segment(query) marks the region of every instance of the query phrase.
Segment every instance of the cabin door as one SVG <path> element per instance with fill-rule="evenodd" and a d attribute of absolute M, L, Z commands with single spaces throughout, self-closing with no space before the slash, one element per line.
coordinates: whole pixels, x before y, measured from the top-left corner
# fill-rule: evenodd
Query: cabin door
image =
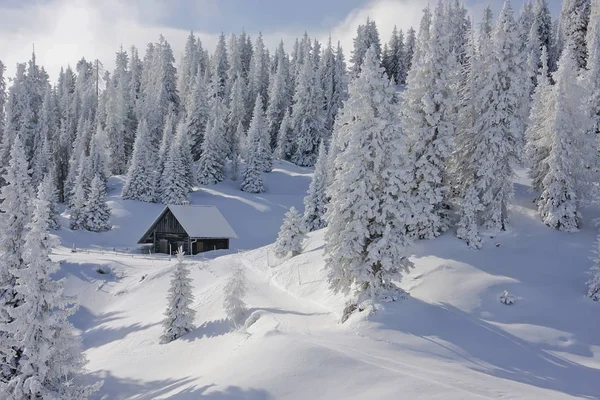
<path fill-rule="evenodd" d="M 158 244 L 159 244 L 158 248 L 158 252 L 165 254 L 168 254 L 169 252 L 169 244 L 168 240 L 164 239 L 160 239 Z"/>

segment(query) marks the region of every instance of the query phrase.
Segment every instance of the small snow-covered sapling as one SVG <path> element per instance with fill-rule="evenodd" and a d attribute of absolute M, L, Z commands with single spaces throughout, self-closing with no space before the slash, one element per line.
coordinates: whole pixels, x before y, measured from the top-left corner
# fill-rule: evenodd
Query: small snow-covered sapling
<path fill-rule="evenodd" d="M 509 294 L 509 292 L 505 290 L 501 296 L 500 297 L 500 302 L 506 305 L 511 305 L 515 303 L 515 298 Z"/>

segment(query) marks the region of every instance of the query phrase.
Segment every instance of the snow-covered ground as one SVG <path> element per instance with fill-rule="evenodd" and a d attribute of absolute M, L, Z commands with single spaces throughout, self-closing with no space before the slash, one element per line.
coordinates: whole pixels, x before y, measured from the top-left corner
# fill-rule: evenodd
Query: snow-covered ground
<path fill-rule="evenodd" d="M 375 315 L 354 314 L 345 324 L 338 323 L 345 299 L 328 292 L 323 257 L 323 230 L 309 235 L 304 253 L 292 259 L 277 260 L 269 243 L 274 242 L 284 213 L 292 205 L 302 210 L 302 199 L 310 181 L 311 171 L 280 162 L 273 173 L 266 175 L 267 194 L 250 195 L 237 190 L 237 182 L 227 182 L 195 191 L 191 203 L 216 205 L 239 235 L 228 255 L 208 254 L 187 260 L 193 278 L 197 330 L 169 344 L 158 344 L 173 258 L 120 254 L 105 249 L 131 249 L 162 206 L 119 199 L 121 180 L 111 177 L 109 197 L 115 230 L 103 234 L 64 230 L 58 232 L 64 246 L 56 249 L 54 259 L 62 261 L 61 275 L 68 278 L 68 292 L 77 295 L 82 306 L 72 320 L 82 334 L 92 376 L 106 380 L 99 399 L 401 399 L 525 399 L 600 398 L 600 305 L 583 297 L 596 229 L 589 223 L 577 234 L 560 233 L 543 226 L 535 213 L 526 180 L 517 179 L 511 231 L 494 236 L 487 235 L 484 249 L 477 253 L 455 238 L 451 232 L 435 240 L 418 242 L 415 247 L 415 268 L 402 282 L 411 297 L 386 305 Z M 222 309 L 223 287 L 235 264 L 242 264 L 249 280 L 247 302 L 256 321 L 244 330 L 234 332 Z M 517 299 L 513 306 L 502 305 L 498 299 L 505 289 Z M 598 210 L 585 210 L 585 221 L 598 217 Z M 80 251 L 71 254 L 73 242 Z"/>

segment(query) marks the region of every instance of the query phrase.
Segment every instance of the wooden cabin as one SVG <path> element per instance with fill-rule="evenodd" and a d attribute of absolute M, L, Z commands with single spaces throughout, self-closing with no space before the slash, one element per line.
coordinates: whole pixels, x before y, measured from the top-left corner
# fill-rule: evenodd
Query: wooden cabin
<path fill-rule="evenodd" d="M 193 205 L 167 205 L 137 243 L 141 245 L 152 244 L 154 252 L 173 254 L 182 246 L 185 253 L 194 255 L 198 253 L 212 250 L 229 249 L 230 239 L 237 238 L 236 234 L 223 216 L 215 206 Z"/>

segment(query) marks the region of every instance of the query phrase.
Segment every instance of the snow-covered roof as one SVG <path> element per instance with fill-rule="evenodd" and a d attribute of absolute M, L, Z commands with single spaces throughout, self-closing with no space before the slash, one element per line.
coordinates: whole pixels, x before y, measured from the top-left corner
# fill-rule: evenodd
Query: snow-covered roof
<path fill-rule="evenodd" d="M 208 205 L 169 205 L 164 208 L 156 219 L 152 224 L 149 230 L 149 232 L 163 216 L 167 210 L 170 210 L 175 217 L 191 238 L 237 238 L 236 233 L 220 212 L 217 207 Z"/>
<path fill-rule="evenodd" d="M 190 237 L 199 238 L 237 238 L 236 233 L 228 223 L 217 207 L 204 205 L 170 205 L 167 206 L 186 231 Z"/>

